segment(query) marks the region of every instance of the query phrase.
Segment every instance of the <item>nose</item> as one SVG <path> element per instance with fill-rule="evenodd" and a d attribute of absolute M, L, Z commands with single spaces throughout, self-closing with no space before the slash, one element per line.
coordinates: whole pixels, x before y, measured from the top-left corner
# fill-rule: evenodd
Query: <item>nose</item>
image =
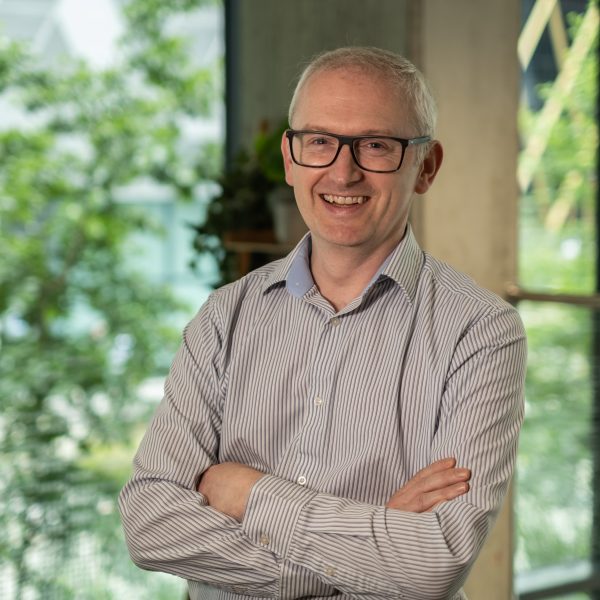
<path fill-rule="evenodd" d="M 352 183 L 360 180 L 363 176 L 363 172 L 353 158 L 350 146 L 347 144 L 343 144 L 334 163 L 329 168 L 330 175 L 337 183 L 344 184 Z"/>

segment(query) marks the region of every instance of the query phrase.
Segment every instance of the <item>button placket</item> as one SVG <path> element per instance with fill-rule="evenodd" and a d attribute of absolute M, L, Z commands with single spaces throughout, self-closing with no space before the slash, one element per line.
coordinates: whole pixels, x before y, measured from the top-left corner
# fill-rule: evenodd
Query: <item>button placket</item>
<path fill-rule="evenodd" d="M 303 487 L 309 485 L 309 477 L 314 484 L 314 477 L 318 480 L 319 476 L 313 472 L 314 462 L 318 451 L 323 445 L 323 438 L 327 433 L 327 415 L 326 411 L 330 400 L 328 396 L 332 386 L 332 375 L 335 371 L 330 360 L 332 351 L 337 355 L 341 346 L 340 336 L 343 335 L 343 328 L 339 328 L 342 318 L 335 316 L 329 316 L 324 322 L 321 334 L 316 342 L 314 355 L 311 361 L 311 367 L 308 403 L 314 406 L 313 410 L 308 413 L 298 440 L 294 459 L 290 459 L 290 465 L 295 473 L 295 480 L 296 484 Z"/>

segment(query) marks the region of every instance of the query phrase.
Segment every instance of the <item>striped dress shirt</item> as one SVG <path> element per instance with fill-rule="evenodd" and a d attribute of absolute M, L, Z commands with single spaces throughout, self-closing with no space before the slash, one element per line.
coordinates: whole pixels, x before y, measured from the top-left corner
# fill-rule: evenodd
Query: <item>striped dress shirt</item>
<path fill-rule="evenodd" d="M 168 572 L 188 580 L 190 599 L 292 598 L 439 599 L 464 597 L 460 588 L 498 512 L 512 474 L 522 416 L 526 345 L 522 323 L 514 308 L 443 263 L 421 251 L 410 230 L 361 295 L 338 313 L 318 292 L 309 269 L 310 236 L 305 238 L 292 253 L 214 292 L 187 328 L 165 385 L 165 395 L 135 456 L 133 476 L 121 493 L 120 506 L 131 558 L 142 568 Z M 469 493 L 421 514 L 384 508 L 386 501 L 417 472 L 435 460 L 455 456 L 459 465 L 473 469 Z M 214 462 L 241 462 L 267 474 L 254 485 L 242 523 L 212 509 L 196 490 L 201 474 Z"/>

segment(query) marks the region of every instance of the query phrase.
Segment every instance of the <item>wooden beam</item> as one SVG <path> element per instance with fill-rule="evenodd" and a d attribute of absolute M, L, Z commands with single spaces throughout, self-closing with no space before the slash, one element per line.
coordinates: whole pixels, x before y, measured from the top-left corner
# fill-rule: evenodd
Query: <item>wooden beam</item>
<path fill-rule="evenodd" d="M 559 3 L 555 5 L 550 17 L 549 24 L 550 37 L 554 55 L 556 62 L 559 67 L 559 70 L 562 70 L 566 58 L 568 54 L 568 39 L 564 21 Z"/>
<path fill-rule="evenodd" d="M 597 34 L 599 20 L 598 15 L 598 9 L 595 4 L 590 4 L 566 59 L 563 67 L 555 81 L 550 94 L 543 108 L 536 117 L 532 132 L 528 137 L 525 148 L 521 155 L 518 170 L 518 180 L 520 189 L 523 193 L 530 185 L 533 175 L 545 151 L 553 128 L 560 117 L 566 100 L 572 91 L 585 58 L 591 49 Z"/>
<path fill-rule="evenodd" d="M 532 9 L 519 37 L 518 44 L 518 54 L 520 63 L 523 70 L 526 70 L 529 64 L 545 28 L 556 6 L 556 0 L 537 0 Z"/>

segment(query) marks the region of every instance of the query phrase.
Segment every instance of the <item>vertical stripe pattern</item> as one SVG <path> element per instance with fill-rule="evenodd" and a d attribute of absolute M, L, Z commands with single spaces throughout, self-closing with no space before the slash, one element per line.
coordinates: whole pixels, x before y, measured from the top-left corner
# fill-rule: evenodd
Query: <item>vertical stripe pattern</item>
<path fill-rule="evenodd" d="M 169 572 L 188 579 L 191 599 L 234 600 L 246 595 L 261 598 L 339 597 L 437 599 L 463 597 L 460 588 L 497 514 L 513 471 L 518 434 L 523 415 L 523 385 L 526 351 L 523 327 L 514 308 L 422 251 L 409 231 L 374 282 L 351 304 L 337 314 L 313 285 L 294 278 L 305 262 L 307 238 L 288 256 L 214 292 L 187 328 L 165 386 L 165 395 L 135 456 L 133 477 L 121 493 L 120 503 L 126 537 L 133 560 L 142 568 Z M 418 514 L 383 508 L 386 500 L 418 471 L 437 459 L 451 456 L 473 472 L 470 492 L 427 513 Z M 242 524 L 210 508 L 196 489 L 200 475 L 210 464 L 227 461 L 241 462 L 268 474 L 254 486 Z"/>

